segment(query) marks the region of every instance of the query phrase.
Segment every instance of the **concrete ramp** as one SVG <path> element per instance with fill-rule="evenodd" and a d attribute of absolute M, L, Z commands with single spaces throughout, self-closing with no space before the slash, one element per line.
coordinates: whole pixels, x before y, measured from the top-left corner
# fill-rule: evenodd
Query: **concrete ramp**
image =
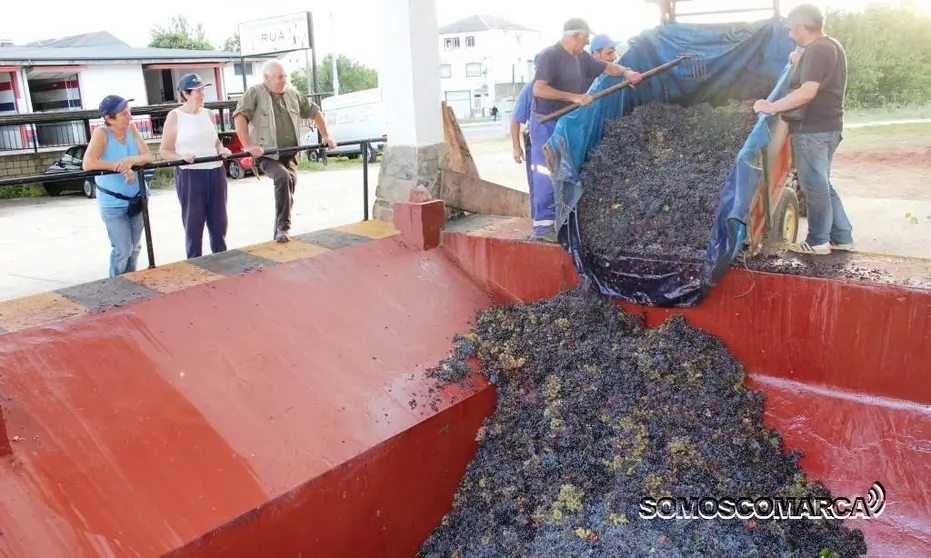
<path fill-rule="evenodd" d="M 265 245 L 34 298 L 2 307 L 7 326 L 25 326 L 0 336 L 0 397 L 12 453 L 0 462 L 0 555 L 13 557 L 146 556 L 307 556 L 411 556 L 451 504 L 454 490 L 474 449 L 475 432 L 494 406 L 493 391 L 441 394 L 437 412 L 429 407 L 424 369 L 435 365 L 450 350 L 453 334 L 466 330 L 476 311 L 491 302 L 488 296 L 441 252 L 408 250 L 384 224 L 363 226 L 370 236 L 340 230 L 320 231 L 285 245 Z M 53 317 L 65 309 L 74 316 L 43 325 L 28 322 Z M 134 303 L 113 309 L 132 292 Z M 452 398 L 468 400 L 450 408 Z"/>

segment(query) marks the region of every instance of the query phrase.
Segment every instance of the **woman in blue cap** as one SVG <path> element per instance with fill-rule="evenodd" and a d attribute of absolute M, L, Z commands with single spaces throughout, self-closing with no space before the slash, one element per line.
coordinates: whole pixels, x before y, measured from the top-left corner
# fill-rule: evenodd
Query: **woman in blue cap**
<path fill-rule="evenodd" d="M 228 226 L 227 201 L 227 177 L 223 162 L 215 161 L 176 166 L 175 175 L 176 190 L 181 206 L 182 218 L 186 239 L 186 253 L 188 259 L 200 257 L 202 253 L 203 233 L 205 224 L 209 234 L 212 254 L 227 250 L 225 239 Z M 231 153 L 219 139 L 211 110 L 204 108 L 204 83 L 197 74 L 189 73 L 182 76 L 178 84 L 178 89 L 184 104 L 168 113 L 163 131 L 160 153 L 165 160 L 183 160 L 191 164 L 196 157 L 228 157 Z"/>
<path fill-rule="evenodd" d="M 94 177 L 99 207 L 111 244 L 110 266 L 109 275 L 113 277 L 136 270 L 136 264 L 141 246 L 141 236 L 143 228 L 142 203 L 142 191 L 133 169 L 151 163 L 153 159 L 146 143 L 133 123 L 128 103 L 134 99 L 125 99 L 117 95 L 109 95 L 100 102 L 99 111 L 104 121 L 104 126 L 96 128 L 93 132 L 83 160 L 84 171 L 102 170 L 114 172 Z"/>

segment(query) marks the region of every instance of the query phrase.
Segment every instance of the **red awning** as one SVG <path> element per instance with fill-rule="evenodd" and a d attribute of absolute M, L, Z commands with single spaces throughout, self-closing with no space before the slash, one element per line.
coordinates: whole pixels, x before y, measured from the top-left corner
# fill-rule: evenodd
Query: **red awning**
<path fill-rule="evenodd" d="M 21 69 L 21 67 L 19 66 L 0 66 L 0 72 L 15 72 Z"/>
<path fill-rule="evenodd" d="M 151 64 L 143 65 L 143 70 L 160 70 L 183 69 L 195 69 L 202 68 L 206 69 L 221 68 L 227 64 L 224 63 L 166 63 L 162 64 Z"/>

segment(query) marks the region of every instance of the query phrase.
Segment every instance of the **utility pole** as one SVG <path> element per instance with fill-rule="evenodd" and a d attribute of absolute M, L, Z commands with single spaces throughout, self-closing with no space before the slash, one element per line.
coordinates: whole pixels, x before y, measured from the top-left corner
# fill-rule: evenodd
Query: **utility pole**
<path fill-rule="evenodd" d="M 332 83 L 334 96 L 339 95 L 338 63 L 337 65 L 338 55 L 335 46 L 331 49 L 332 77 Z M 332 38 L 334 46 L 335 44 L 336 35 L 333 14 L 331 11 L 330 16 L 331 34 Z"/>

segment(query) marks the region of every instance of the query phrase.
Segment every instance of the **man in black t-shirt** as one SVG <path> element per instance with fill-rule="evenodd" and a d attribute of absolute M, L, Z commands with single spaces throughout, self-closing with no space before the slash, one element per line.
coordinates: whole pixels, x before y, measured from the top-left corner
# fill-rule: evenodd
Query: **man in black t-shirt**
<path fill-rule="evenodd" d="M 799 182 L 806 199 L 808 215 L 808 235 L 805 241 L 789 247 L 793 251 L 806 254 L 828 255 L 833 250 L 853 251 L 852 226 L 847 216 L 840 198 L 830 181 L 831 166 L 834 154 L 842 139 L 844 102 L 847 79 L 847 60 L 844 48 L 837 40 L 823 33 L 824 18 L 819 9 L 810 3 L 794 8 L 786 17 L 791 38 L 804 50 L 800 56 L 794 53 L 790 57 L 793 67 L 790 79 L 790 94 L 771 103 L 764 100 L 757 101 L 753 107 L 757 112 L 778 113 L 788 122 Z"/>

